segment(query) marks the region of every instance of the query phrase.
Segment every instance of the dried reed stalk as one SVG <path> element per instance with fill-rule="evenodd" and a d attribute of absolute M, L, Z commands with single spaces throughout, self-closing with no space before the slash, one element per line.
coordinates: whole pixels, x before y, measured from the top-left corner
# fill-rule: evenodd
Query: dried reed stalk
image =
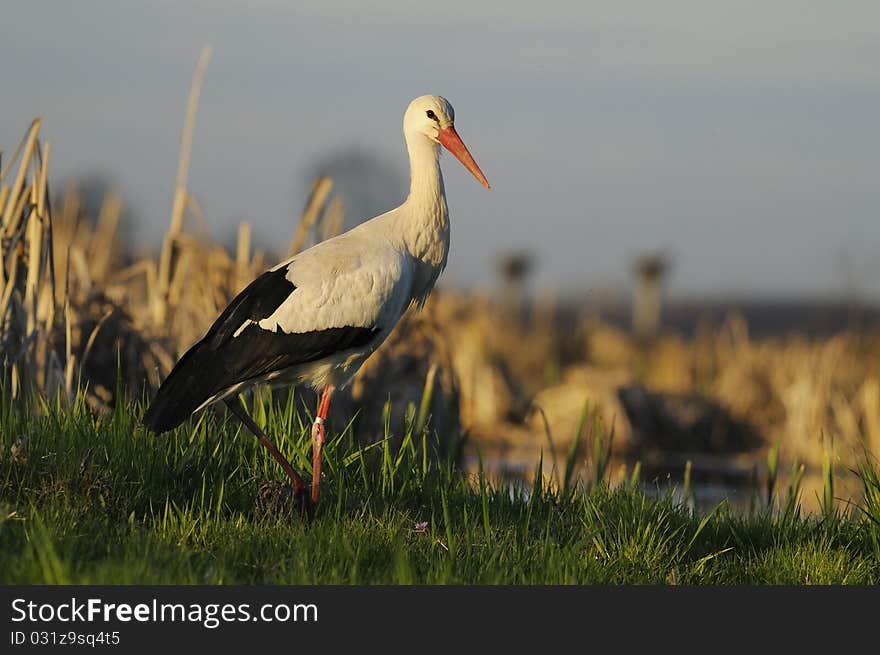
<path fill-rule="evenodd" d="M 7 373 L 13 397 L 20 397 L 24 389 L 47 389 L 47 380 L 53 375 L 53 361 L 49 357 L 48 335 L 53 331 L 55 316 L 55 286 L 50 205 L 48 201 L 48 167 L 50 152 L 49 143 L 41 147 L 39 139 L 41 120 L 36 118 L 15 153 L 21 157 L 15 179 L 11 187 L 4 185 L 0 198 L 0 236 L 0 339 L 0 355 L 8 367 Z M 0 173 L 0 180 L 10 171 L 16 157 Z M 69 366 L 69 357 L 64 365 Z"/>
<path fill-rule="evenodd" d="M 246 222 L 240 222 L 237 235 L 236 260 L 236 291 L 242 289 L 249 283 L 252 276 L 250 266 L 251 231 L 250 224 Z"/>
<path fill-rule="evenodd" d="M 172 256 L 176 238 L 182 229 L 187 197 L 186 187 L 188 175 L 195 119 L 204 74 L 212 53 L 211 46 L 205 46 L 201 52 L 193 75 L 181 141 L 175 192 L 170 221 L 169 229 L 164 238 L 158 269 L 158 291 L 153 304 L 155 323 L 164 322 L 167 311 L 167 299 L 171 275 Z"/>
<path fill-rule="evenodd" d="M 322 214 L 326 202 L 333 185 L 332 179 L 327 177 L 320 177 L 315 180 L 305 209 L 301 217 L 293 238 L 288 249 L 288 257 L 301 251 L 312 227 Z"/>
<path fill-rule="evenodd" d="M 336 196 L 330 201 L 324 214 L 320 224 L 320 237 L 322 241 L 329 239 L 341 233 L 344 221 L 344 205 L 340 197 Z"/>

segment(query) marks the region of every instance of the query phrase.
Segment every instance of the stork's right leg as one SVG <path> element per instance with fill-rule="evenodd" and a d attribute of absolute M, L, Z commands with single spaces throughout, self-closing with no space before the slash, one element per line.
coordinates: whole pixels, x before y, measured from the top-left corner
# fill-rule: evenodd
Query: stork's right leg
<path fill-rule="evenodd" d="M 333 391 L 333 387 L 326 384 L 321 398 L 318 411 L 313 425 L 312 434 L 313 449 L 312 454 L 313 464 L 311 498 L 313 506 L 317 505 L 319 498 L 319 492 L 322 463 L 322 449 L 323 445 L 326 441 L 325 428 L 325 423 L 329 409 L 330 401 Z"/>

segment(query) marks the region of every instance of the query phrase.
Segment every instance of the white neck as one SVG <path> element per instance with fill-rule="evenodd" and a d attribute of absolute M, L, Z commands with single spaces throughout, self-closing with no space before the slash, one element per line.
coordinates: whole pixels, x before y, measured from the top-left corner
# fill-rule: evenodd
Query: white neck
<path fill-rule="evenodd" d="M 406 249 L 415 258 L 437 269 L 436 274 L 445 266 L 449 242 L 449 221 L 443 179 L 439 163 L 439 144 L 418 132 L 405 133 L 410 162 L 411 181 L 409 194 L 403 204 L 394 213 L 397 226 L 394 231 L 401 238 Z"/>
<path fill-rule="evenodd" d="M 444 183 L 439 164 L 439 144 L 420 133 L 406 133 L 406 142 L 410 160 L 410 174 L 411 178 L 410 191 L 405 203 L 414 208 L 414 213 L 427 220 L 439 218 L 438 213 L 446 214 L 446 207 Z"/>

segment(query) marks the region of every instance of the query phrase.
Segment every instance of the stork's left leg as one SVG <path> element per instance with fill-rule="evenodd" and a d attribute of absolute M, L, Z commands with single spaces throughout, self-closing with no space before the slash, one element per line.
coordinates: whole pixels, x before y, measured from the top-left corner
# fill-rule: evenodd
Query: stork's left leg
<path fill-rule="evenodd" d="M 324 425 L 328 414 L 331 396 L 334 390 L 332 386 L 328 384 L 324 388 L 315 420 L 312 431 L 312 438 L 313 448 L 312 453 L 313 465 L 311 494 L 313 506 L 317 504 L 319 497 L 319 492 L 322 462 L 322 448 L 326 440 Z"/>
<path fill-rule="evenodd" d="M 239 403 L 237 399 L 227 398 L 225 402 L 227 406 L 251 431 L 257 438 L 262 446 L 268 450 L 271 455 L 281 466 L 292 482 L 294 493 L 294 499 L 301 502 L 310 518 L 313 514 L 313 507 L 306 493 L 308 488 L 292 466 L 263 431 L 253 420 Z"/>

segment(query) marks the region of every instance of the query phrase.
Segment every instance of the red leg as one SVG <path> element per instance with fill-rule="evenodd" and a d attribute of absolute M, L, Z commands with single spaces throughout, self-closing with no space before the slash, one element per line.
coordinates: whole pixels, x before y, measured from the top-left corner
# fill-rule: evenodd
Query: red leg
<path fill-rule="evenodd" d="M 324 423 L 325 423 L 329 409 L 330 401 L 333 391 L 333 387 L 328 384 L 325 387 L 322 395 L 312 431 L 313 450 L 312 455 L 313 462 L 312 483 L 312 489 L 311 493 L 313 506 L 317 504 L 319 497 L 319 491 L 322 461 L 322 447 L 326 440 Z"/>
<path fill-rule="evenodd" d="M 274 444 L 253 420 L 239 403 L 237 399 L 227 398 L 225 402 L 227 406 L 252 432 L 258 439 L 261 444 L 281 466 L 292 482 L 294 491 L 294 498 L 303 504 L 310 518 L 313 512 L 313 508 L 307 495 L 308 487 L 296 472 L 289 462 L 278 450 Z"/>

